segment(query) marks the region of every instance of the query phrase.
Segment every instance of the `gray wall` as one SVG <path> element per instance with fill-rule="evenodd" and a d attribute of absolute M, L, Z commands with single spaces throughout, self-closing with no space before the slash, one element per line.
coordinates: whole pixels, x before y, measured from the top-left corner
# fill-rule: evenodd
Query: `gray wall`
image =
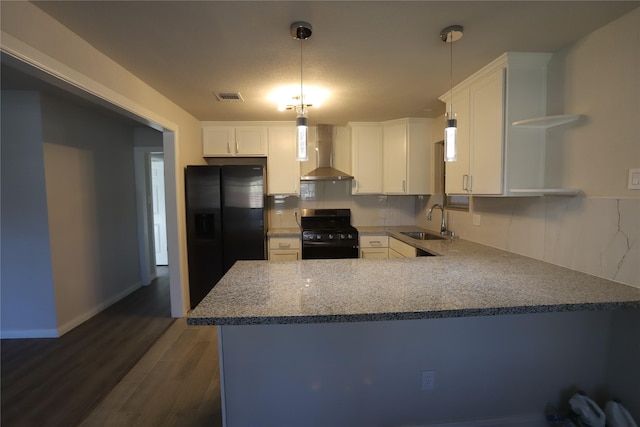
<path fill-rule="evenodd" d="M 632 415 L 640 423 L 640 311 L 636 310 L 614 312 L 612 327 L 607 384 L 607 391 L 611 397 L 617 397 L 623 400 L 622 404 Z"/>
<path fill-rule="evenodd" d="M 10 93 L 2 91 L 2 337 L 56 336 L 66 332 L 139 287 L 140 283 L 135 197 L 133 152 L 134 130 L 132 123 L 121 121 L 109 113 L 48 95 L 23 92 Z"/>
<path fill-rule="evenodd" d="M 87 319 L 140 286 L 133 151 L 134 133 L 133 126 L 103 112 L 49 96 L 43 96 L 42 110 L 44 151 L 54 284 L 59 328 L 64 332 Z"/>
<path fill-rule="evenodd" d="M 1 97 L 1 177 L 0 286 L 2 338 L 35 336 L 48 337 L 57 336 L 56 313 L 54 295 L 46 195 L 40 109 L 40 95 L 36 92 L 23 92 L 3 91 Z"/>
<path fill-rule="evenodd" d="M 221 326 L 225 404 L 229 425 L 238 426 L 263 425 L 296 426 L 413 426 L 470 420 L 522 418 L 543 423 L 542 415 L 547 402 L 559 404 L 580 387 L 591 395 L 605 387 L 611 312 L 575 312 L 401 321 L 325 324 Z M 420 391 L 420 377 L 423 370 L 436 371 L 435 391 Z M 500 425 L 521 425 L 515 422 Z"/>

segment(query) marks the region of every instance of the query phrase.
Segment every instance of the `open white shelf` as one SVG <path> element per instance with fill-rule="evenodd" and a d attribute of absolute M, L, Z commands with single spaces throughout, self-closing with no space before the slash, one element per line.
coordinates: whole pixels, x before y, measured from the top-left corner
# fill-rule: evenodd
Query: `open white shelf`
<path fill-rule="evenodd" d="M 548 128 L 565 124 L 576 121 L 583 115 L 579 114 L 568 114 L 564 115 L 546 116 L 523 120 L 515 121 L 511 125 L 519 127 L 538 128 Z"/>
<path fill-rule="evenodd" d="M 569 196 L 575 196 L 580 193 L 580 189 L 553 188 L 533 188 L 531 189 L 511 189 L 508 191 L 512 194 L 519 194 L 525 196 L 539 196 L 546 195 Z"/>

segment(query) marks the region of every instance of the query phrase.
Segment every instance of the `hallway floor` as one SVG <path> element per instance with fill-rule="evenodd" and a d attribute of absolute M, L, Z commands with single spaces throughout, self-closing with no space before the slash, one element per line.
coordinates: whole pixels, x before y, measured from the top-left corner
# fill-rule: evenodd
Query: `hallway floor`
<path fill-rule="evenodd" d="M 62 426 L 67 427 L 79 425 L 141 359 L 174 322 L 170 315 L 168 268 L 159 268 L 159 277 L 148 286 L 142 287 L 59 338 L 47 339 L 6 339 L 1 341 L 1 424 L 6 427 L 21 426 Z"/>

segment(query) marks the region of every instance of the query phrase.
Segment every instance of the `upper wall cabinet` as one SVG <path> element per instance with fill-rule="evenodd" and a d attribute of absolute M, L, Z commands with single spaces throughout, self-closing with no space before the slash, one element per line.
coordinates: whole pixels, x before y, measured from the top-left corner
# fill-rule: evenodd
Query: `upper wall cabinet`
<path fill-rule="evenodd" d="M 289 125 L 273 126 L 268 127 L 268 145 L 267 168 L 267 186 L 268 194 L 273 195 L 299 195 L 300 191 L 300 165 L 296 158 L 296 129 L 294 124 Z"/>
<path fill-rule="evenodd" d="M 409 118 L 377 123 L 350 123 L 352 138 L 352 170 L 354 177 L 352 194 L 424 195 L 432 193 L 433 180 L 431 132 L 432 119 L 423 119 Z"/>
<path fill-rule="evenodd" d="M 352 153 L 352 172 L 354 176 L 352 184 L 352 194 L 383 194 L 383 176 L 382 172 L 383 162 L 383 154 L 382 125 L 379 123 L 350 123 L 352 145 L 351 143 Z"/>
<path fill-rule="evenodd" d="M 432 165 L 433 149 L 431 138 L 432 119 L 409 118 L 383 122 L 383 193 L 388 194 L 422 195 L 433 193 L 433 169 Z"/>
<path fill-rule="evenodd" d="M 239 126 L 227 125 L 215 122 L 203 122 L 202 134 L 203 152 L 203 157 L 217 157 L 238 156 L 242 157 L 255 156 L 267 156 L 267 126 Z"/>
<path fill-rule="evenodd" d="M 458 160 L 446 163 L 446 194 L 469 194 L 491 196 L 509 196 L 538 195 L 547 193 L 560 194 L 559 189 L 545 189 L 545 127 L 517 126 L 520 122 L 528 123 L 529 119 L 543 117 L 546 113 L 546 89 L 547 65 L 552 55 L 547 53 L 510 53 L 504 54 L 455 87 L 453 91 L 453 111 L 458 115 Z M 440 99 L 449 106 L 452 94 L 446 93 Z M 562 190 L 568 194 L 575 194 L 575 190 Z"/>

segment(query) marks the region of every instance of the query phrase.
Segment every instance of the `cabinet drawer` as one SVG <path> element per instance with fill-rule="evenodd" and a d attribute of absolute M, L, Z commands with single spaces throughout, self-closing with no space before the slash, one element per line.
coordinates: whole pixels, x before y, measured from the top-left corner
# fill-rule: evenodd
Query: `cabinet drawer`
<path fill-rule="evenodd" d="M 368 247 L 375 248 L 382 247 L 386 248 L 389 244 L 389 237 L 380 235 L 373 235 L 369 236 L 360 236 L 360 246 L 363 248 L 370 248 Z"/>
<path fill-rule="evenodd" d="M 384 258 L 388 258 L 389 256 L 388 248 L 384 247 L 371 247 L 365 248 L 361 247 L 360 252 L 360 258 L 366 259 L 370 259 L 374 258 L 379 259 Z"/>
<path fill-rule="evenodd" d="M 283 238 L 277 237 L 279 238 L 269 238 L 269 249 L 280 249 L 284 250 L 289 249 L 299 249 L 301 246 L 299 238 L 292 237 L 288 238 Z"/>
<path fill-rule="evenodd" d="M 277 249 L 275 250 L 269 250 L 269 261 L 295 261 L 300 259 L 300 251 L 296 249 L 282 250 Z"/>

